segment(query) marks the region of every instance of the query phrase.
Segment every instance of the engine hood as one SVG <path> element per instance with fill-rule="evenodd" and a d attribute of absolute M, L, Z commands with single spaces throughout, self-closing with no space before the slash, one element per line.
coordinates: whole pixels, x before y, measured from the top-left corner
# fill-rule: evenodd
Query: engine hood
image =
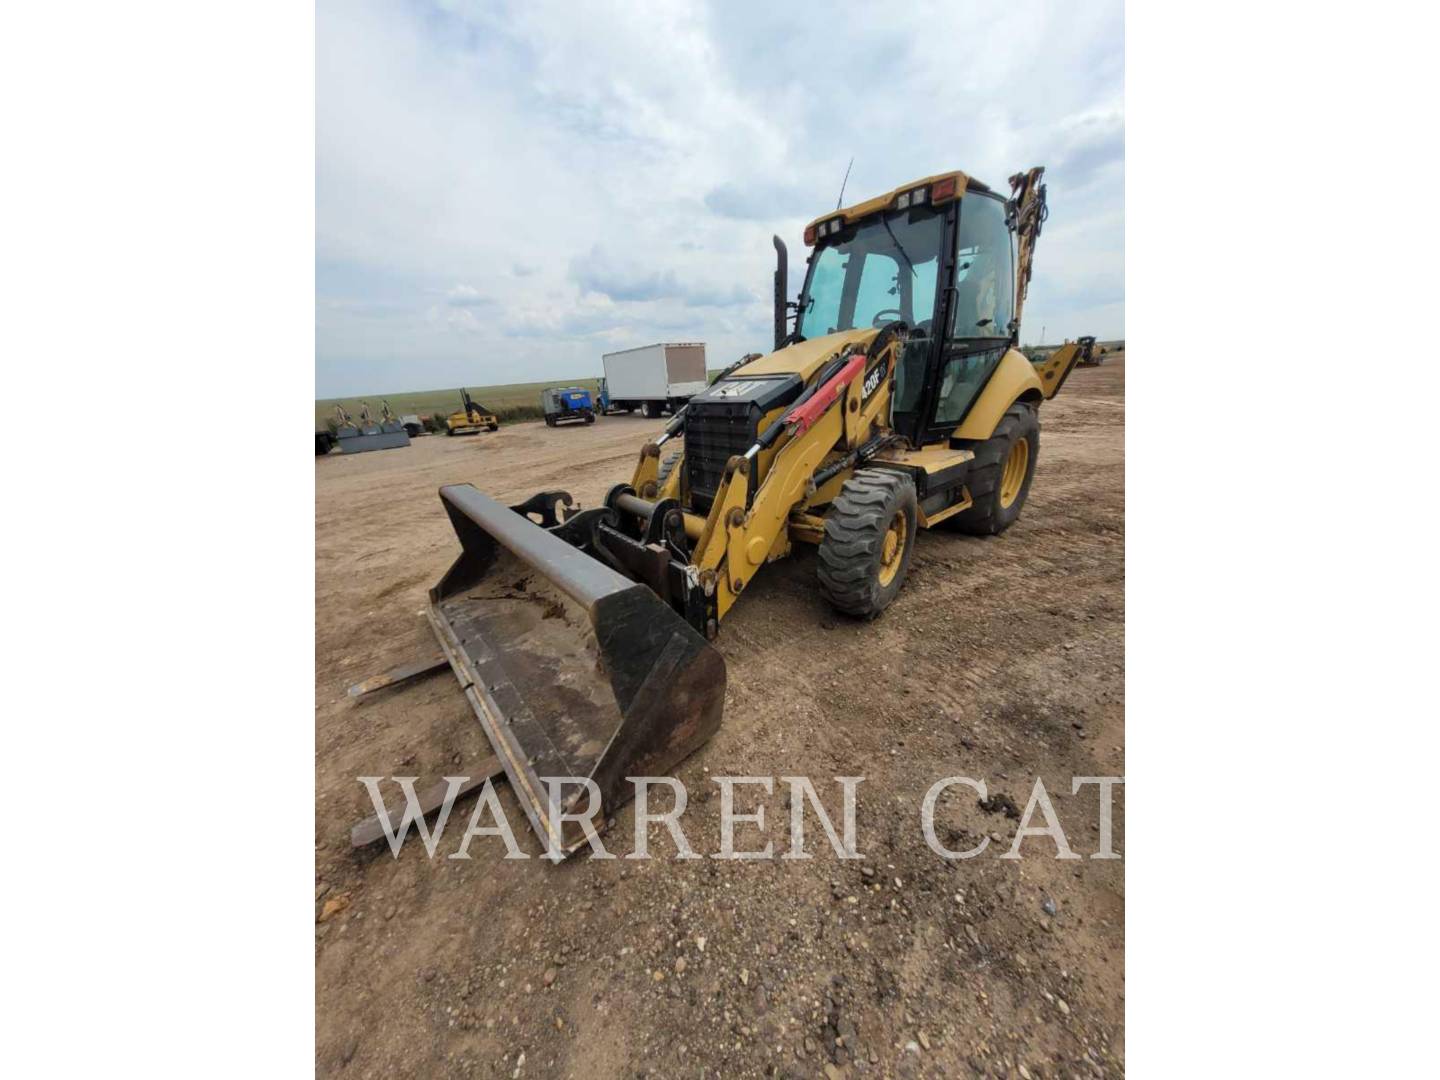
<path fill-rule="evenodd" d="M 793 344 L 742 366 L 730 374 L 729 378 L 738 378 L 771 375 L 797 374 L 807 381 L 820 365 L 847 345 L 869 343 L 880 331 L 872 327 L 843 331 Z"/>

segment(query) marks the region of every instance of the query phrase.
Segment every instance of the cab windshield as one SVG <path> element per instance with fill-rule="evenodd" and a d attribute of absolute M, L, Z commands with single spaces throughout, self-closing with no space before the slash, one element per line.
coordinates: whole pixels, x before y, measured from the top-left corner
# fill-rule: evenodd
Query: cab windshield
<path fill-rule="evenodd" d="M 797 332 L 808 339 L 850 329 L 877 327 L 898 319 L 929 332 L 934 313 L 937 276 L 944 215 L 925 207 L 870 217 L 845 231 L 814 253 L 801 296 Z"/>

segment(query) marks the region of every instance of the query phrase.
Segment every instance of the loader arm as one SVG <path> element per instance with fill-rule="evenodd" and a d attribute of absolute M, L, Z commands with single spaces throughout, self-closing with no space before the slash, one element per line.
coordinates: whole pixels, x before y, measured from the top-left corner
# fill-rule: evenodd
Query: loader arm
<path fill-rule="evenodd" d="M 750 497 L 750 473 L 757 465 L 765 435 L 747 455 L 733 457 L 692 556 L 707 587 L 713 584 L 717 617 L 722 619 L 761 566 L 791 553 L 792 516 L 804 510 L 818 495 L 816 479 L 824 466 L 836 475 L 825 481 L 826 488 L 853 470 L 855 453 L 875 432 L 880 421 L 887 416 L 895 362 L 901 335 L 883 332 L 866 348 L 845 350 L 833 359 L 839 368 L 813 386 L 807 397 L 788 408 L 776 424 L 775 447 L 761 480 Z"/>
<path fill-rule="evenodd" d="M 778 449 L 750 507 L 746 509 L 750 464 L 744 457 L 734 459 L 706 526 L 707 530 L 695 552 L 696 564 L 703 568 L 716 570 L 717 615 L 722 619 L 762 565 L 789 552 L 788 518 L 792 510 L 804 500 L 811 478 L 833 446 L 844 437 L 843 409 L 830 407 L 802 434 L 796 435 Z"/>

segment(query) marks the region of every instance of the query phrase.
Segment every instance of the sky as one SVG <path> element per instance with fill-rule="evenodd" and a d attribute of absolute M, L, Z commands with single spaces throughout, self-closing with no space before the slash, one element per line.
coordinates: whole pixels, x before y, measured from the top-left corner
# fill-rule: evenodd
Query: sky
<path fill-rule="evenodd" d="M 1044 164 L 1051 216 L 1039 240 L 1021 342 L 1124 335 L 1124 210 L 1123 7 L 1121 3 L 764 3 L 405 0 L 320 0 L 317 7 L 316 180 L 316 393 L 325 397 L 599 376 L 603 352 L 661 341 L 705 341 L 711 368 L 772 347 L 772 233 L 789 245 L 792 299 L 804 277 L 803 225 L 835 205 L 848 162 L 854 160 L 844 198 L 848 205 L 934 173 L 958 168 L 1003 192 L 1009 174 Z"/>

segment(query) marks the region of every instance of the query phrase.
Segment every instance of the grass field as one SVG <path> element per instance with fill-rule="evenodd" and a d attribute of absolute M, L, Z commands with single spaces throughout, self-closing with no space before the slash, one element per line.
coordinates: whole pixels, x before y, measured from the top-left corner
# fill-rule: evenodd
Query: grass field
<path fill-rule="evenodd" d="M 324 429 L 334 418 L 334 406 L 341 403 L 353 417 L 358 417 L 362 401 L 369 403 L 373 417 L 378 417 L 381 401 L 387 401 L 396 416 L 437 414 L 445 416 L 462 408 L 458 387 L 433 390 L 371 395 L 364 398 L 355 397 L 320 399 L 316 401 L 316 430 Z M 542 416 L 539 400 L 540 391 L 548 387 L 577 386 L 598 392 L 598 382 L 595 377 L 581 379 L 468 387 L 472 398 L 503 421 L 537 419 Z M 1058 346 L 1040 345 L 1025 347 L 1037 356 L 1047 354 Z M 711 369 L 706 376 L 712 379 L 723 369 Z M 1099 343 L 1113 348 L 1116 342 Z"/>
<path fill-rule="evenodd" d="M 368 402 L 373 416 L 378 417 L 382 401 L 387 401 L 396 416 L 436 414 L 448 415 L 461 409 L 462 405 L 458 387 L 442 389 L 316 400 L 316 430 L 324 429 L 335 416 L 334 406 L 340 404 L 356 419 L 362 402 Z M 598 380 L 593 377 L 569 380 L 467 387 L 473 399 L 484 408 L 492 412 L 502 421 L 537 419 L 542 416 L 539 399 L 544 388 L 576 386 L 598 393 Z M 707 371 L 707 377 L 713 378 L 721 369 Z"/>
<path fill-rule="evenodd" d="M 451 388 L 378 395 L 359 398 L 317 399 L 316 404 L 317 429 L 325 428 L 327 421 L 334 419 L 334 406 L 341 403 L 352 416 L 357 416 L 362 400 L 369 403 L 372 415 L 378 416 L 382 400 L 388 402 L 393 412 L 400 416 L 411 414 L 435 414 L 448 415 L 463 408 L 458 386 Z M 569 381 L 554 381 L 488 386 L 471 386 L 467 388 L 475 401 L 504 421 L 538 418 L 542 415 L 539 402 L 540 391 L 548 387 L 577 386 L 596 392 L 599 385 L 594 377 Z"/>

